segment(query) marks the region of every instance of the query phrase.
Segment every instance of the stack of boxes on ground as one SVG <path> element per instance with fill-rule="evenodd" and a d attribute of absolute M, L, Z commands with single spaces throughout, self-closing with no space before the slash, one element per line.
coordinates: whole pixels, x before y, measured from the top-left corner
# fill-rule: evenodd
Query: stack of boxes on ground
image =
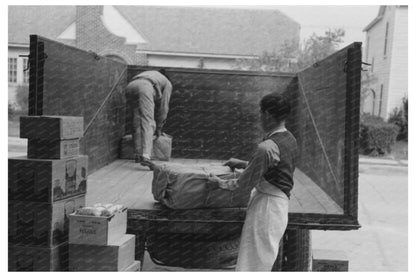
<path fill-rule="evenodd" d="M 312 255 L 312 271 L 317 272 L 331 272 L 344 271 L 344 272 L 348 271 L 348 266 L 349 262 L 347 256 L 344 252 L 339 250 L 319 249 L 314 249 Z"/>
<path fill-rule="evenodd" d="M 28 138 L 28 148 L 27 157 L 8 158 L 8 168 L 9 180 L 8 185 L 9 241 L 9 271 L 64 271 L 68 269 L 68 237 L 69 215 L 79 208 L 85 205 L 85 198 L 87 182 L 87 171 L 88 157 L 79 155 L 79 141 L 83 134 L 83 117 L 57 116 L 28 116 L 20 118 L 20 138 Z"/>
<path fill-rule="evenodd" d="M 105 204 L 96 204 L 91 207 L 86 207 L 79 209 L 74 213 L 70 215 L 69 246 L 69 271 L 138 271 L 140 268 L 140 262 L 134 260 L 135 250 L 135 236 L 126 234 L 127 222 L 127 209 L 121 205 Z"/>

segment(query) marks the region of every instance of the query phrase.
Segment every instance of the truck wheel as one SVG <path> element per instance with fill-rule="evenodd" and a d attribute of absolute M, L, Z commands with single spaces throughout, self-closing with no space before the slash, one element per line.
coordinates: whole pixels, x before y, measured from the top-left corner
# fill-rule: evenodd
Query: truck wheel
<path fill-rule="evenodd" d="M 283 238 L 283 254 L 282 271 L 310 271 L 311 263 L 311 247 L 310 230 L 304 229 L 287 229 Z"/>
<path fill-rule="evenodd" d="M 237 260 L 240 237 L 220 240 L 215 240 L 212 238 L 204 239 L 199 235 L 159 233 L 160 234 L 149 234 L 147 238 L 147 249 L 153 262 L 156 264 L 166 266 L 173 266 L 187 268 L 207 268 L 211 269 L 230 268 L 234 267 Z"/>

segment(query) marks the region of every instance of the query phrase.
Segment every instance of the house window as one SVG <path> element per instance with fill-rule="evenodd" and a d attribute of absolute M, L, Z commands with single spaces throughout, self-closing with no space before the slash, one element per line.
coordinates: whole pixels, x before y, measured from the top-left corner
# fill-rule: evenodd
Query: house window
<path fill-rule="evenodd" d="M 29 74 L 28 63 L 27 65 L 28 61 L 28 58 L 23 58 L 23 81 L 25 84 L 29 83 Z"/>
<path fill-rule="evenodd" d="M 383 93 L 383 84 L 381 84 L 380 87 L 380 91 L 379 106 L 379 116 L 381 116 L 382 105 Z"/>
<path fill-rule="evenodd" d="M 386 26 L 385 34 L 384 49 L 384 56 L 386 56 L 387 50 L 388 34 L 389 24 L 387 21 Z"/>
<path fill-rule="evenodd" d="M 8 61 L 8 82 L 11 83 L 16 83 L 17 81 L 17 58 L 10 58 L 9 56 Z"/>
<path fill-rule="evenodd" d="M 373 115 L 374 117 L 376 110 L 376 94 L 374 90 L 372 89 L 371 89 L 372 105 L 371 115 Z"/>

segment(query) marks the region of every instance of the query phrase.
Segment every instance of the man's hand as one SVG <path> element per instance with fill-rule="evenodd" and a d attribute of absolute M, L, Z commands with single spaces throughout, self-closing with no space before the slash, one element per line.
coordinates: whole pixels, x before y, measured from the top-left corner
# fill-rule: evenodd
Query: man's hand
<path fill-rule="evenodd" d="M 231 158 L 222 165 L 227 166 L 228 166 L 233 170 L 237 168 L 238 169 L 245 169 L 247 166 L 247 162 L 239 159 Z"/>
<path fill-rule="evenodd" d="M 162 129 L 160 128 L 156 128 L 155 135 L 157 140 L 162 134 Z"/>
<path fill-rule="evenodd" d="M 210 190 L 212 190 L 219 189 L 222 181 L 220 178 L 215 175 L 211 173 L 208 178 L 207 185 Z"/>

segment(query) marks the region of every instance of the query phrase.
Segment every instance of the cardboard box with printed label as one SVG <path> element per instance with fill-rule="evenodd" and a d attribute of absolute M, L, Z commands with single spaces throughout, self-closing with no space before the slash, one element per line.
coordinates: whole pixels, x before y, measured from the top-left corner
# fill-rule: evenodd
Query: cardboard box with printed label
<path fill-rule="evenodd" d="M 24 246 L 8 245 L 8 270 L 11 271 L 68 271 L 68 246 L 67 242 L 62 244 L 51 248 L 45 247 L 32 247 Z"/>
<path fill-rule="evenodd" d="M 27 154 L 29 159 L 62 159 L 79 156 L 79 150 L 80 146 L 78 137 L 77 139 L 57 140 L 33 139 L 28 139 L 28 150 Z"/>
<path fill-rule="evenodd" d="M 111 245 L 97 245 L 75 244 L 69 244 L 69 271 L 124 271 L 132 265 L 134 261 L 135 241 L 135 235 L 121 235 L 117 240 L 113 241 Z"/>
<path fill-rule="evenodd" d="M 46 203 L 19 201 L 9 201 L 8 207 L 9 221 L 9 231 L 8 233 L 9 243 L 16 245 L 37 246 L 52 247 L 68 241 L 69 215 L 79 208 L 85 206 L 85 196 L 79 196 L 70 198 L 52 203 L 53 204 Z"/>
<path fill-rule="evenodd" d="M 9 195 L 10 200 L 41 202 L 47 202 L 49 203 L 78 195 L 84 195 L 86 192 L 87 180 L 88 160 L 88 156 L 78 156 L 78 157 L 56 160 L 28 159 L 25 157 L 8 158 L 8 171 L 9 177 L 8 181 Z"/>
<path fill-rule="evenodd" d="M 20 137 L 23 138 L 34 139 L 38 139 L 59 140 L 80 138 L 83 137 L 84 127 L 83 121 L 84 121 L 83 117 L 65 116 L 21 116 L 20 119 Z"/>
<path fill-rule="evenodd" d="M 312 272 L 329 272 L 348 271 L 348 266 L 349 262 L 346 255 L 343 251 L 337 250 L 318 249 L 314 249 L 312 256 Z"/>
<path fill-rule="evenodd" d="M 127 223 L 127 210 L 126 208 L 121 212 L 116 213 L 113 215 L 108 217 L 102 216 L 92 216 L 71 214 L 69 217 L 70 228 L 69 233 L 69 243 L 74 244 L 101 245 L 110 245 L 113 241 L 117 240 L 126 233 Z"/>

